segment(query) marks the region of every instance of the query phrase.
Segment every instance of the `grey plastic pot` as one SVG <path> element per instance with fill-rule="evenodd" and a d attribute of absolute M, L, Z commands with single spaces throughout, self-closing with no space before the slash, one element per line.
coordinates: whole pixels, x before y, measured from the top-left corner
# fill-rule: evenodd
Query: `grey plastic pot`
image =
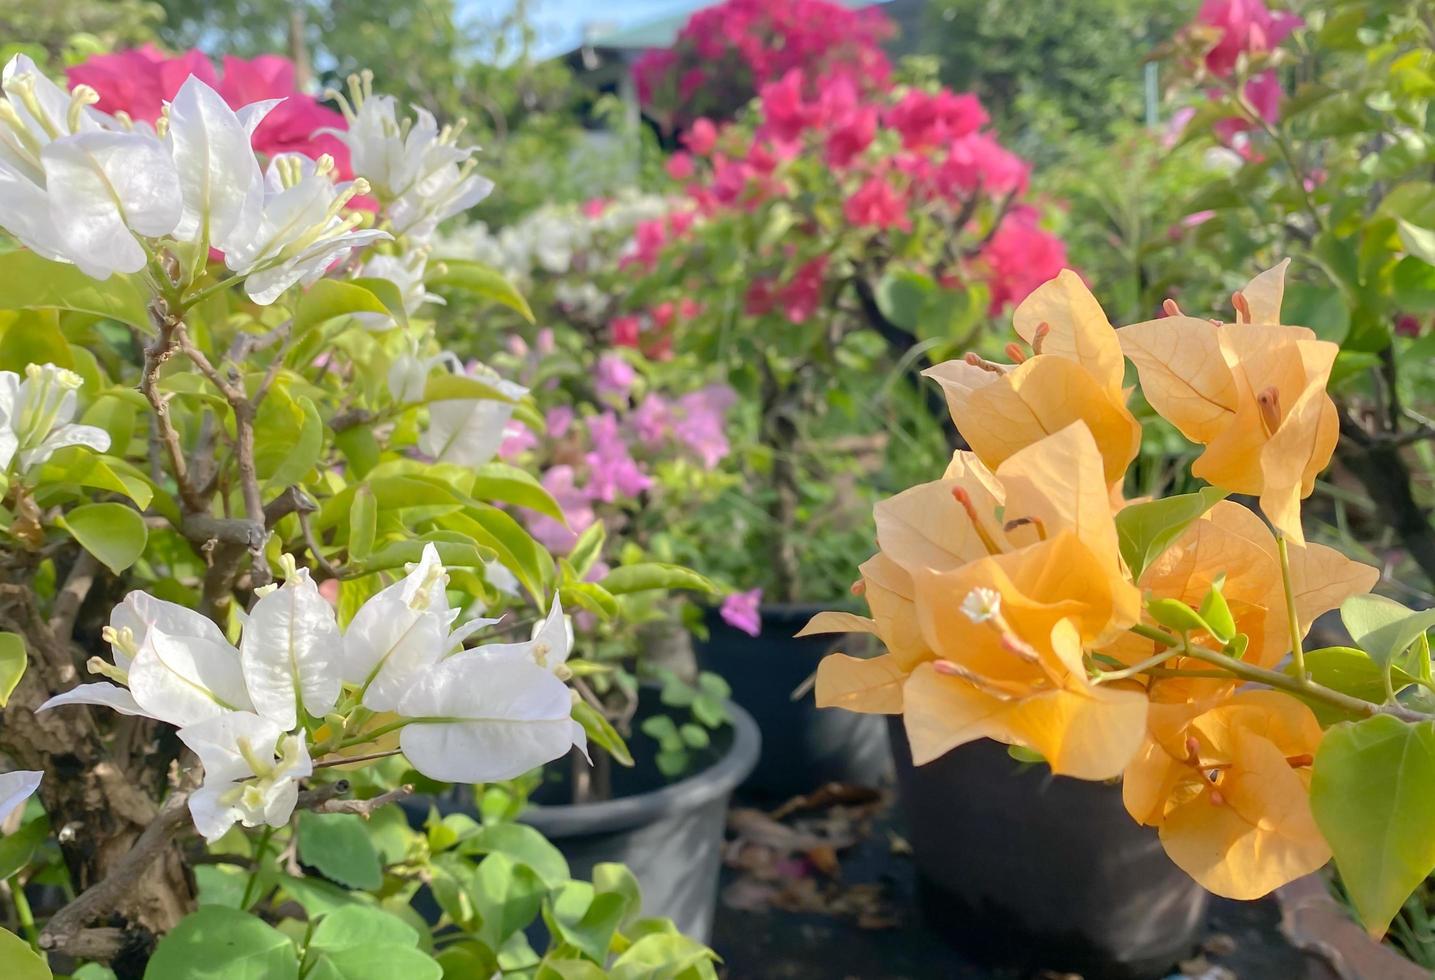
<path fill-rule="evenodd" d="M 644 914 L 669 916 L 684 934 L 704 942 L 709 939 L 716 907 L 726 811 L 731 792 L 753 769 L 761 751 L 761 736 L 751 716 L 738 705 L 728 703 L 733 735 L 727 751 L 716 763 L 673 784 L 635 795 L 595 803 L 530 806 L 519 819 L 539 830 L 563 852 L 575 879 L 588 879 L 596 863 L 621 862 L 630 868 L 642 888 Z"/>
<path fill-rule="evenodd" d="M 794 637 L 814 614 L 829 606 L 794 604 L 761 606 L 761 633 L 754 638 L 726 624 L 714 609 L 707 612 L 708 641 L 695 644 L 699 667 L 721 675 L 731 687 L 732 699 L 753 715 L 762 734 L 762 758 L 742 788 L 744 795 L 778 803 L 833 781 L 876 787 L 891 782 L 892 764 L 886 727 L 881 717 L 844 711 L 818 709 L 810 692 L 794 701 L 791 694 L 810 679 L 822 658 L 848 637 L 818 635 L 798 639 Z"/>
<path fill-rule="evenodd" d="M 921 881 L 923 911 L 932 925 L 971 955 L 1004 965 L 1111 978 L 1151 978 L 1169 975 L 1171 967 L 1193 950 L 1204 924 L 1209 895 L 1167 858 L 1154 831 L 1136 824 L 1125 811 L 1118 785 L 1053 776 L 1044 766 L 1021 766 L 1009 757 L 1004 745 L 986 740 L 965 745 L 924 766 L 914 768 L 899 717 L 890 720 L 900 799 Z"/>

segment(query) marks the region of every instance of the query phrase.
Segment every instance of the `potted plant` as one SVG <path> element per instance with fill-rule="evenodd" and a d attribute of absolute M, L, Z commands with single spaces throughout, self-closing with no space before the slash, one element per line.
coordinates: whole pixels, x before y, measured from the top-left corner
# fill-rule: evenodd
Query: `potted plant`
<path fill-rule="evenodd" d="M 702 661 L 729 680 L 736 700 L 755 712 L 767 748 L 749 789 L 785 798 L 831 778 L 877 784 L 890 772 L 884 728 L 867 720 L 818 715 L 801 696 L 830 640 L 793 636 L 816 609 L 847 594 L 846 568 L 870 545 L 870 485 L 915 474 L 951 451 L 906 376 L 908 365 L 936 358 L 1061 266 L 1061 243 L 1040 228 L 1039 212 L 1023 201 L 1029 168 L 984 129 L 987 116 L 976 97 L 933 85 L 917 65 L 892 66 L 876 43 L 892 28 L 875 10 L 855 13 L 825 2 L 761 5 L 736 0 L 701 11 L 684 27 L 672 55 L 650 55 L 638 72 L 651 116 L 676 130 L 684 147 L 667 165 L 686 200 L 665 218 L 642 225 L 631 248 L 631 265 L 644 273 L 626 296 L 629 314 L 655 324 L 663 306 L 686 301 L 691 311 L 675 335 L 676 348 L 723 367 L 741 398 L 740 483 L 690 521 L 689 559 L 735 586 L 737 594 L 711 616 Z M 702 115 L 732 109 L 728 91 L 750 84 L 757 99 L 731 122 Z M 690 53 L 723 51 L 695 67 Z M 723 74 L 729 63 L 743 66 L 730 80 Z"/>
<path fill-rule="evenodd" d="M 1 253 L 0 456 L 5 505 L 0 512 L 0 750 L 15 769 L 0 776 L 6 906 L 20 934 L 0 929 L 0 975 L 44 978 L 94 962 L 124 978 L 344 976 L 373 970 L 435 979 L 449 970 L 489 975 L 561 969 L 668 969 L 679 977 L 713 977 L 712 954 L 662 921 L 642 918 L 635 882 L 618 866 L 603 866 L 578 883 L 542 837 L 493 805 L 480 827 L 438 822 L 421 837 L 405 833 L 397 806 L 421 779 L 487 783 L 501 804 L 506 782 L 611 732 L 585 714 L 565 678 L 561 604 L 571 582 L 500 505 L 557 508 L 530 474 L 488 461 L 524 393 L 488 371 L 450 370 L 424 306 L 433 289 L 473 287 L 522 311 L 523 301 L 489 269 L 457 262 L 431 268 L 427 248 L 437 224 L 481 199 L 489 185 L 464 162 L 472 152 L 423 118 L 398 122 L 395 103 L 355 78 L 340 134 L 354 178 L 339 180 L 334 159 L 309 145 L 270 154 L 252 144 L 277 103 L 231 104 L 198 52 L 169 63 L 145 51 L 125 71 L 152 70 L 166 102 L 156 125 L 110 101 L 90 85 L 63 90 L 20 54 L 4 68 L 5 188 L 0 227 L 20 244 Z M 561 627 L 514 646 L 472 637 L 514 608 Z M 435 933 L 414 906 L 426 886 L 444 911 Z M 364 196 L 375 209 L 364 216 L 348 206 Z M 302 115 L 318 105 L 291 92 Z"/>

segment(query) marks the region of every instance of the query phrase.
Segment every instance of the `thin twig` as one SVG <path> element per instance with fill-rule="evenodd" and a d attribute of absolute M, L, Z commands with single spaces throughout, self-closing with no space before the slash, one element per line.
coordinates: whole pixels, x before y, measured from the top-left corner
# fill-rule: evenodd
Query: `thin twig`
<path fill-rule="evenodd" d="M 312 808 L 317 813 L 340 813 L 355 814 L 365 817 L 371 816 L 374 811 L 412 795 L 414 789 L 413 785 L 406 784 L 369 799 L 333 799 Z"/>

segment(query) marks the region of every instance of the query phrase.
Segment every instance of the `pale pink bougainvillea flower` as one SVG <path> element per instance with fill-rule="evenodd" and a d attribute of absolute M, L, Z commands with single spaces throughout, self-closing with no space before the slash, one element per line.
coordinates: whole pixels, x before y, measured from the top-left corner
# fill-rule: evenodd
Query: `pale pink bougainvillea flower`
<path fill-rule="evenodd" d="M 760 607 L 763 591 L 760 587 L 743 592 L 731 593 L 725 598 L 720 607 L 719 613 L 725 623 L 754 637 L 760 635 L 761 625 Z"/>

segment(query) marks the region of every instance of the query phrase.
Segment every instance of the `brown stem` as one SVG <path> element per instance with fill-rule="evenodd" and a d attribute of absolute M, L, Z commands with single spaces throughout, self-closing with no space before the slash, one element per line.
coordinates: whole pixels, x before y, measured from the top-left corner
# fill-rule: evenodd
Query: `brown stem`
<path fill-rule="evenodd" d="M 206 510 L 205 504 L 192 485 L 179 435 L 171 419 L 168 399 L 157 387 L 160 370 L 180 347 L 174 335 L 181 324 L 175 317 L 171 316 L 163 302 L 157 299 L 150 306 L 151 318 L 159 333 L 156 339 L 144 349 L 144 362 L 139 389 L 151 406 L 154 416 L 153 440 L 162 446 L 169 459 L 181 501 L 187 511 L 197 512 Z"/>

